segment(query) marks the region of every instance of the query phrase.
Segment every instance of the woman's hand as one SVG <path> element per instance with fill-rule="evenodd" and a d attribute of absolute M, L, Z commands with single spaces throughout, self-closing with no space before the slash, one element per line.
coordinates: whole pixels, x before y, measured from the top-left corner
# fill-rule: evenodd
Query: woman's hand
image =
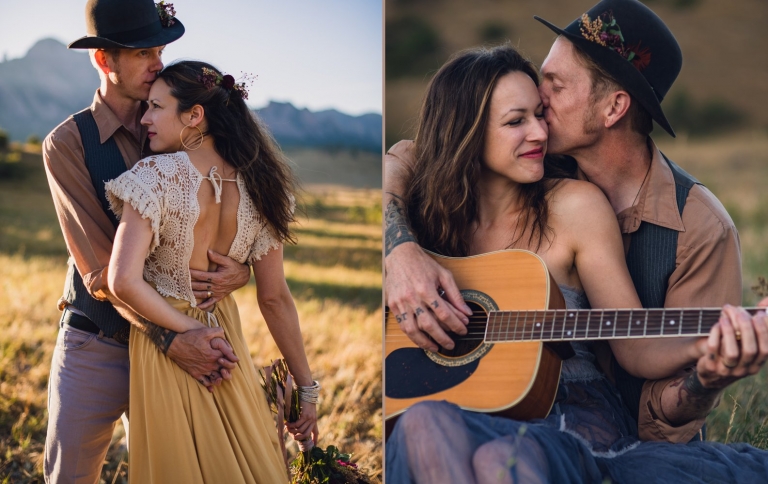
<path fill-rule="evenodd" d="M 317 416 L 316 405 L 302 401 L 300 403 L 301 409 L 300 416 L 298 420 L 294 422 L 287 422 L 286 425 L 294 440 L 299 441 L 303 441 L 311 438 L 314 443 L 317 443 L 319 432 L 317 424 Z"/>

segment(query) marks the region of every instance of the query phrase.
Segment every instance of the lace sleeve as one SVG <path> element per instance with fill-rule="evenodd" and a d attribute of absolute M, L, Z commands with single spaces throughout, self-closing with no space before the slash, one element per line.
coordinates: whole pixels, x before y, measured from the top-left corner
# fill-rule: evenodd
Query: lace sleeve
<path fill-rule="evenodd" d="M 161 173 L 158 169 L 157 163 L 150 157 L 139 162 L 130 170 L 124 173 L 117 178 L 109 181 L 105 185 L 107 198 L 111 209 L 119 220 L 122 216 L 124 203 L 128 203 L 141 214 L 142 218 L 150 219 L 153 238 L 148 253 L 152 252 L 159 244 L 159 230 L 161 217 L 162 195 Z"/>
<path fill-rule="evenodd" d="M 263 223 L 260 231 L 256 237 L 250 251 L 248 258 L 248 263 L 251 265 L 258 261 L 271 250 L 279 248 L 282 243 L 274 236 L 267 223 Z M 295 197 L 291 194 L 289 194 L 290 202 L 290 207 L 291 213 L 295 213 Z"/>

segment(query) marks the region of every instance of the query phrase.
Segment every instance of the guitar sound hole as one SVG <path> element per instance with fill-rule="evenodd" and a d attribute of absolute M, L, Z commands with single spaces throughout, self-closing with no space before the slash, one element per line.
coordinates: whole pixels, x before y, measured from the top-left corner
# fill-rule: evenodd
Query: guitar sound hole
<path fill-rule="evenodd" d="M 470 301 L 466 301 L 473 314 L 469 319 L 468 329 L 467 334 L 462 336 L 450 331 L 446 334 L 451 337 L 455 344 L 454 348 L 450 350 L 439 346 L 438 353 L 447 357 L 460 357 L 469 354 L 482 345 L 487 323 L 487 313 L 485 309 L 477 303 Z"/>

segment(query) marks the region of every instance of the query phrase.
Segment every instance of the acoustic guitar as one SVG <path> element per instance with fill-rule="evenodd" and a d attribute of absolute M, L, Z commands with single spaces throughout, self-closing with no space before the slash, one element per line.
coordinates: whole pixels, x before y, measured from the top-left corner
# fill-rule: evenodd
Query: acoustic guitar
<path fill-rule="evenodd" d="M 451 271 L 464 299 L 473 311 L 466 336 L 449 333 L 455 343 L 454 349 L 439 348 L 436 353 L 424 350 L 415 345 L 399 327 L 393 315 L 387 314 L 385 322 L 385 389 L 384 412 L 388 434 L 399 415 L 418 402 L 446 400 L 467 410 L 495 414 L 517 419 L 545 418 L 550 411 L 556 395 L 562 362 L 563 346 L 571 341 L 706 335 L 719 318 L 722 308 L 672 309 L 621 309 L 573 310 L 565 309 L 564 298 L 541 258 L 534 253 L 522 250 L 504 250 L 465 258 L 451 258 L 429 253 L 440 265 Z"/>

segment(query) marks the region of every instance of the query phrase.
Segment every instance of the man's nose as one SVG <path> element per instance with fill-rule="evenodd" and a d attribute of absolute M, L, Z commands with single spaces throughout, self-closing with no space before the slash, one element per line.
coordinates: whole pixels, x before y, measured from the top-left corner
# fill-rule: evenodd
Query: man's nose
<path fill-rule="evenodd" d="M 160 55 L 155 55 L 151 66 L 150 69 L 151 72 L 158 72 L 162 70 L 163 66 L 162 60 Z"/>

